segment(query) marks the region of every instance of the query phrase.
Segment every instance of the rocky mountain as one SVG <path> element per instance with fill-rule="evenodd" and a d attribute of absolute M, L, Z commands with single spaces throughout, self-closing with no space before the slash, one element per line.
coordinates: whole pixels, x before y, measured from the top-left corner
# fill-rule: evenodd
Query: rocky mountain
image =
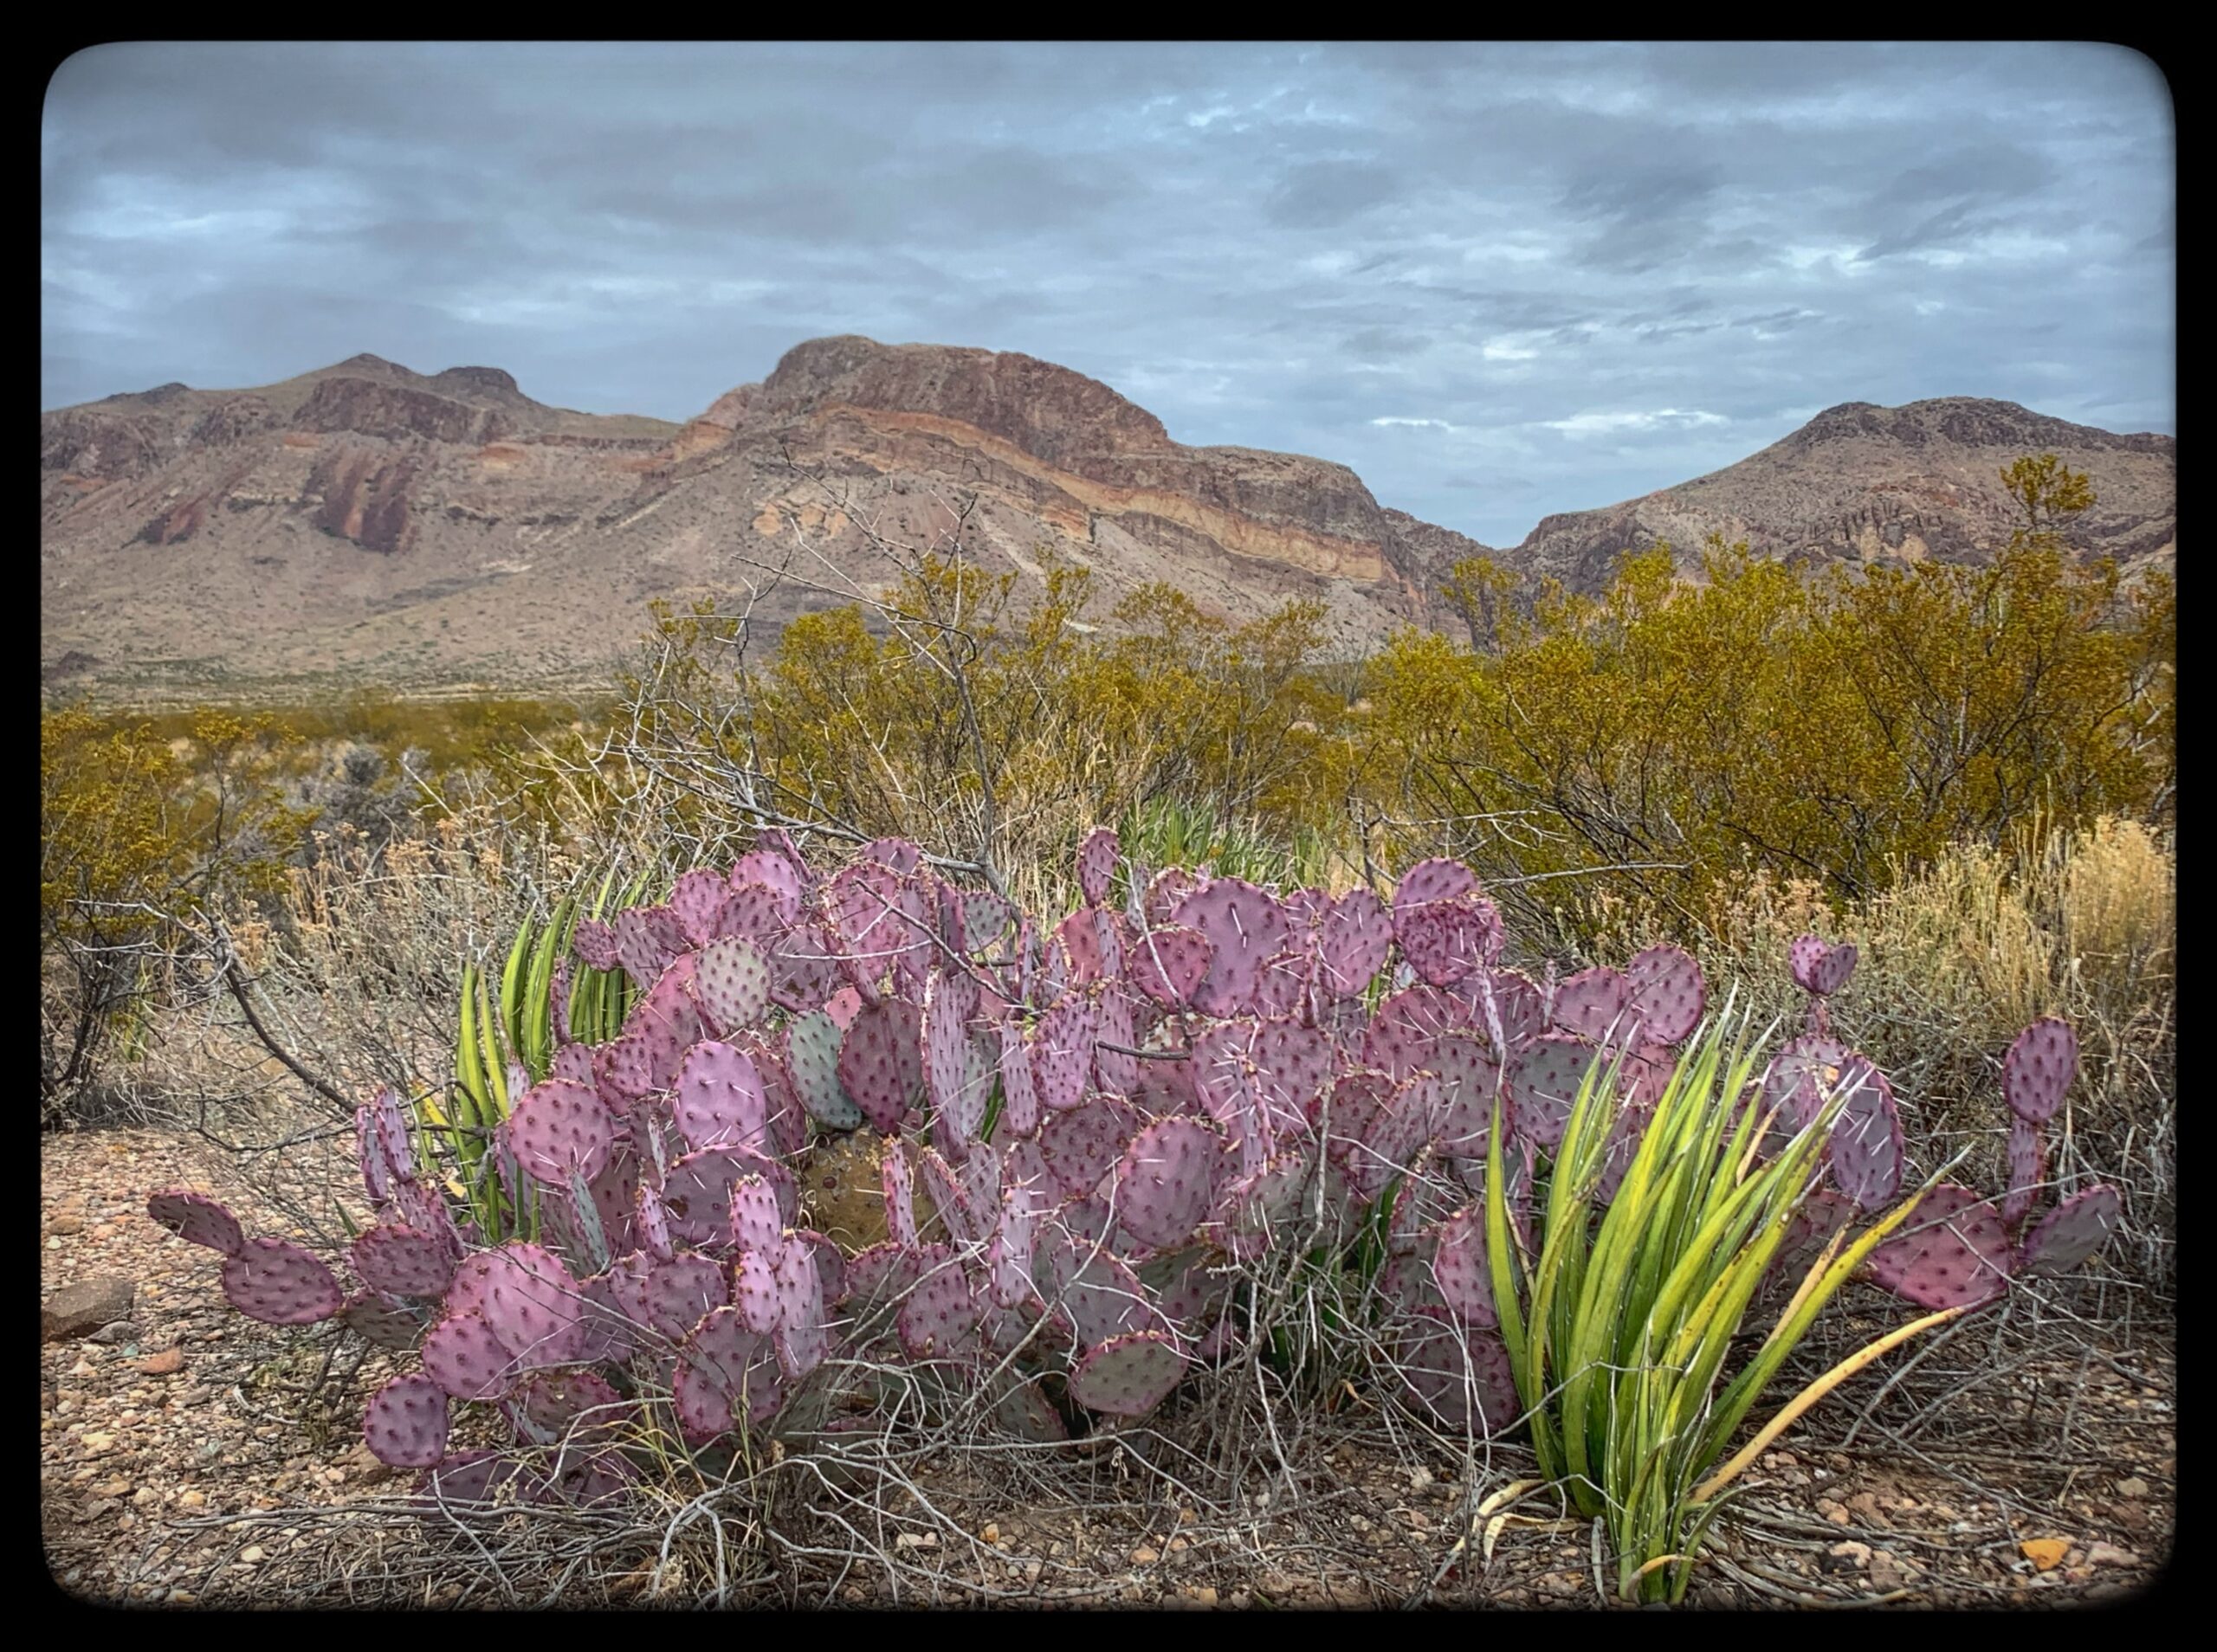
<path fill-rule="evenodd" d="M 1604 508 L 1549 516 L 1498 559 L 1530 575 L 1553 577 L 1574 590 L 1598 590 L 1619 554 L 1667 541 L 1687 564 L 1712 531 L 1769 556 L 1802 563 L 1845 559 L 1863 564 L 1980 560 L 2006 545 L 2019 519 L 1999 473 L 2020 455 L 2052 452 L 2089 477 L 2098 503 L 2069 526 L 2064 537 L 2076 550 L 2115 555 L 2126 567 L 2167 563 L 2175 550 L 2175 438 L 2155 434 L 2119 435 L 2042 416 L 2010 402 L 1950 397 L 1888 409 L 1856 402 L 1829 409 L 1782 440 L 1729 467 L 1698 479 Z"/>
<path fill-rule="evenodd" d="M 1167 578 L 1228 618 L 1253 617 L 1291 597 L 1322 600 L 1336 640 L 1361 649 L 1399 623 L 1435 619 L 1432 594 L 1445 565 L 1485 546 L 1380 507 L 1351 470 L 1313 458 L 1173 442 L 1158 419 L 1093 379 L 1023 355 L 840 337 L 798 345 L 763 383 L 737 388 L 685 425 L 543 407 L 496 368 L 460 367 L 427 377 L 368 355 L 258 390 L 213 391 L 170 385 L 42 416 L 42 661 L 48 677 L 156 690 L 222 681 L 542 684 L 593 679 L 645 631 L 653 599 L 745 602 L 767 627 L 888 582 L 881 542 L 928 548 L 952 545 L 1036 593 L 1048 553 L 1094 569 L 1100 616 L 1138 584 Z"/>
<path fill-rule="evenodd" d="M 508 688 L 591 683 L 647 631 L 651 602 L 709 597 L 753 612 L 766 637 L 797 614 L 883 588 L 892 576 L 882 546 L 949 547 L 1015 579 L 1018 603 L 1041 590 L 1050 557 L 1094 571 L 1096 624 L 1137 584 L 1167 579 L 1227 618 L 1251 618 L 1294 597 L 1321 601 L 1338 645 L 1361 651 L 1400 623 L 1450 623 L 1437 590 L 1455 560 L 1474 553 L 1590 591 L 1621 552 L 1668 540 L 1690 564 L 1711 531 L 1794 562 L 1977 559 L 2006 542 L 2015 518 L 1998 472 L 2020 455 L 2052 451 L 2091 477 L 2100 503 L 2069 529 L 2073 543 L 2137 565 L 2164 563 L 2175 551 L 2175 441 L 2072 425 L 2004 402 L 1947 397 L 1892 409 L 1850 403 L 1723 471 L 1603 509 L 1547 517 L 1519 546 L 1502 552 L 1380 505 L 1351 470 L 1321 460 L 1240 448 L 1182 446 L 1154 416 L 1097 381 L 1024 355 L 837 336 L 797 345 L 764 381 L 735 388 L 689 423 L 591 415 L 541 405 L 498 368 L 458 367 L 427 377 L 369 355 L 257 390 L 197 390 L 176 384 L 41 416 L 42 676 L 150 695 L 207 687 L 478 684 Z"/>

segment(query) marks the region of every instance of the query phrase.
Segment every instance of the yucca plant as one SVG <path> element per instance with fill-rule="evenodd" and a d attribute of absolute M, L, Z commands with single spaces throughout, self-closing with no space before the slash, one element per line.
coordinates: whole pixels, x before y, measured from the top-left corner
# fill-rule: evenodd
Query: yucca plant
<path fill-rule="evenodd" d="M 604 919 L 643 900 L 649 879 L 643 874 L 618 893 L 612 871 L 604 876 L 589 904 L 576 895 L 561 899 L 544 923 L 527 916 L 506 955 L 496 997 L 485 971 L 473 962 L 463 965 L 451 1107 L 443 1113 L 429 1099 L 418 1104 L 424 1121 L 446 1139 L 481 1231 L 494 1238 L 531 1230 L 536 1223 L 494 1173 L 485 1151 L 492 1133 L 507 1119 L 518 1092 L 547 1078 L 558 1044 L 553 1018 L 553 983 L 556 966 L 569 949 L 579 917 Z M 569 993 L 567 1034 L 577 1042 L 597 1044 L 616 1036 L 637 993 L 625 974 L 574 966 Z"/>
<path fill-rule="evenodd" d="M 1779 1434 L 1840 1382 L 1894 1346 L 1968 1310 L 1959 1307 L 1929 1314 L 1871 1342 L 1805 1387 L 1721 1468 L 1718 1462 L 1772 1378 L 1853 1271 L 1915 1209 L 1930 1182 L 1854 1237 L 1839 1231 L 1800 1281 L 1765 1338 L 1735 1372 L 1724 1371 L 1751 1305 L 1821 1173 L 1823 1149 L 1847 1097 L 1836 1094 L 1809 1124 L 1781 1143 L 1752 1080 L 1759 1069 L 1748 1021 L 1728 1008 L 1690 1046 L 1671 1075 L 1614 1197 L 1600 1209 L 1599 1185 L 1620 1088 L 1616 1068 L 1598 1061 L 1583 1081 L 1548 1176 L 1529 1252 L 1520 1249 L 1507 1206 L 1498 1102 L 1489 1148 L 1485 1214 L 1488 1259 L 1501 1327 L 1543 1475 L 1563 1484 L 1581 1514 L 1604 1520 L 1616 1552 L 1621 1596 L 1678 1601 L 1728 1486 Z"/>

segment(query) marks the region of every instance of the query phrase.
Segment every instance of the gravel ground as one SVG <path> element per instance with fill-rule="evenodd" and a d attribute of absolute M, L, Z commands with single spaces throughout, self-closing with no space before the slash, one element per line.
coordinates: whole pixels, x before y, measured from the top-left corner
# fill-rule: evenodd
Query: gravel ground
<path fill-rule="evenodd" d="M 393 1518 L 350 1522 L 347 1507 L 407 1488 L 360 1445 L 360 1405 L 392 1365 L 349 1338 L 254 1324 L 223 1304 L 213 1255 L 170 1236 L 144 1216 L 146 1195 L 171 1184 L 218 1191 L 255 1232 L 288 1235 L 283 1220 L 241 1193 L 220 1157 L 182 1133 L 120 1130 L 50 1135 L 42 1141 L 42 1296 L 106 1278 L 131 1287 L 126 1315 L 91 1333 L 42 1345 L 42 1525 L 48 1566 L 68 1591 L 87 1600 L 179 1604 L 394 1604 L 387 1558 L 425 1541 Z M 2173 1353 L 2143 1334 L 2134 1347 L 2065 1345 L 2012 1363 L 2009 1383 L 1986 1383 L 1951 1405 L 1949 1428 L 1846 1435 L 1884 1376 L 1873 1371 L 1810 1415 L 1746 1476 L 1736 1517 L 1697 1576 L 1688 1603 L 1712 1607 L 2061 1605 L 2129 1598 L 2157 1574 L 2173 1542 L 2175 1463 Z M 1295 1494 L 1226 1514 L 1110 1492 L 1081 1507 L 966 1502 L 954 1479 L 938 1507 L 965 1511 L 940 1571 L 944 1591 L 851 1572 L 815 1590 L 813 1598 L 864 1604 L 973 1598 L 980 1589 L 1021 1602 L 1204 1607 L 1403 1604 L 1598 1607 L 1593 1528 L 1560 1520 L 1546 1490 L 1497 1503 L 1473 1526 L 1470 1507 L 1509 1484 L 1529 1457 L 1504 1447 L 1475 1488 L 1460 1461 L 1386 1454 L 1353 1434 Z M 418 1604 L 494 1599 L 479 1558 L 458 1552 L 448 1574 L 418 1564 L 407 1597 Z M 656 1598 L 675 1589 L 647 1550 L 633 1578 L 599 1576 L 594 1599 Z M 1904 1383 L 1879 1418 L 1919 1416 L 1928 1397 Z M 762 1599 L 790 1598 L 791 1589 L 768 1582 Z"/>

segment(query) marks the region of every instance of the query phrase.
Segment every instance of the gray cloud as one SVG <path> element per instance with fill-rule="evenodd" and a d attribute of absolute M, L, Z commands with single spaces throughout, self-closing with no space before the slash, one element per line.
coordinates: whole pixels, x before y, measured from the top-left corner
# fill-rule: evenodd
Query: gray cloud
<path fill-rule="evenodd" d="M 2082 45 L 109 45 L 68 60 L 49 87 L 42 129 L 42 406 L 164 383 L 262 384 L 368 350 L 427 371 L 466 362 L 506 366 L 531 394 L 565 406 L 688 416 L 805 338 L 838 331 L 1024 351 L 1102 378 L 1159 415 L 1179 439 L 1304 451 L 1352 465 L 1383 501 L 1497 543 L 1514 543 L 1543 513 L 1613 502 L 1733 462 L 1835 402 L 1988 394 L 2113 428 L 2172 429 L 2176 164 L 2168 89 L 2148 61 L 2122 48 Z"/>

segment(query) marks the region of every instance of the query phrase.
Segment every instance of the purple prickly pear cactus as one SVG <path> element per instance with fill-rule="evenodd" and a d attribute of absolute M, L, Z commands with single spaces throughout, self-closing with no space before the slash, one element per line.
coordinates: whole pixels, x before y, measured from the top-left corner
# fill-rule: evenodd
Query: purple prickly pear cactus
<path fill-rule="evenodd" d="M 1190 1237 L 1212 1205 L 1225 1144 L 1197 1119 L 1170 1116 L 1148 1126 L 1133 1139 L 1116 1165 L 1115 1202 L 1121 1228 L 1143 1246 L 1167 1250 Z"/>
<path fill-rule="evenodd" d="M 584 1342 L 582 1293 L 577 1281 L 559 1258 L 540 1246 L 513 1242 L 493 1253 L 499 1262 L 485 1276 L 482 1313 L 494 1338 L 527 1368 L 566 1364 L 575 1359 Z"/>
<path fill-rule="evenodd" d="M 1865 1211 L 1873 1211 L 1890 1203 L 1898 1192 L 1903 1173 L 1904 1140 L 1897 1109 L 1887 1080 L 1867 1058 L 1854 1054 L 1844 1067 L 1839 1086 L 1846 1096 L 1836 1120 L 1827 1147 L 1833 1184 Z"/>
<path fill-rule="evenodd" d="M 1132 983 L 1154 1003 L 1167 1010 L 1187 1007 L 1209 972 L 1214 952 L 1208 937 L 1197 929 L 1181 926 L 1167 926 L 1150 930 L 1139 938 L 1129 960 Z"/>
<path fill-rule="evenodd" d="M 1068 1197 L 1082 1197 L 1090 1194 L 1121 1157 L 1136 1128 L 1136 1118 L 1130 1107 L 1111 1097 L 1102 1097 L 1083 1108 L 1052 1115 L 1043 1126 L 1039 1137 L 1042 1158 L 1049 1175 Z"/>
<path fill-rule="evenodd" d="M 1108 900 L 1120 853 L 1118 836 L 1109 828 L 1099 827 L 1088 835 L 1079 849 L 1076 860 L 1076 874 L 1084 904 L 1090 907 L 1101 907 Z"/>
<path fill-rule="evenodd" d="M 1095 1012 L 1089 1002 L 1074 994 L 1063 998 L 1040 1019 L 1030 1039 L 1033 1083 L 1040 1105 L 1050 1113 L 1070 1111 L 1084 1105 L 1097 1028 Z"/>
<path fill-rule="evenodd" d="M 1924 1195 L 1902 1229 L 1871 1253 L 1865 1263 L 1871 1276 L 1883 1288 L 1929 1310 L 1977 1306 L 1996 1299 L 2006 1290 L 2018 1259 L 2007 1241 L 2000 1212 L 1969 1189 L 1942 1183 Z"/>
<path fill-rule="evenodd" d="M 2068 1023 L 2056 1017 L 2044 1017 L 2026 1029 L 2013 1042 L 2004 1060 L 2003 1087 L 2005 1098 L 2013 1113 L 2032 1124 L 2045 1124 L 2060 1108 L 2063 1098 L 2076 1074 L 2078 1052 L 2076 1034 Z"/>
<path fill-rule="evenodd" d="M 229 1257 L 238 1254 L 246 1243 L 242 1227 L 228 1208 L 208 1196 L 190 1190 L 172 1189 L 151 1195 L 146 1204 L 150 1216 L 171 1232 L 192 1243 L 212 1249 Z"/>
<path fill-rule="evenodd" d="M 1188 1364 L 1173 1336 L 1153 1329 L 1109 1338 L 1090 1349 L 1070 1372 L 1070 1394 L 1077 1404 L 1106 1415 L 1133 1417 L 1144 1416 L 1156 1409 L 1175 1389 Z"/>
<path fill-rule="evenodd" d="M 1289 928 L 1283 910 L 1268 892 L 1240 879 L 1220 878 L 1184 897 L 1172 915 L 1174 923 L 1201 931 L 1213 949 L 1210 971 L 1193 997 L 1195 1006 L 1211 1016 L 1235 1016 L 1252 1010 L 1263 965 L 1278 951 Z"/>
<path fill-rule="evenodd" d="M 637 1289 L 646 1326 L 674 1341 L 686 1338 L 706 1313 L 725 1306 L 731 1299 L 722 1268 L 713 1259 L 696 1253 L 686 1253 L 652 1265 Z"/>
<path fill-rule="evenodd" d="M 908 1292 L 897 1317 L 897 1331 L 902 1347 L 912 1357 L 919 1359 L 954 1358 L 973 1347 L 981 1310 L 967 1278 L 947 1246 L 932 1244 L 920 1251 L 920 1276 Z"/>
<path fill-rule="evenodd" d="M 935 1115 L 960 1142 L 975 1139 L 982 1127 L 990 1096 L 983 1074 L 973 1075 L 970 1061 L 969 1019 L 975 1011 L 979 994 L 974 983 L 966 976 L 934 975 L 927 984 L 922 1009 L 924 1074 L 927 1092 Z"/>
<path fill-rule="evenodd" d="M 327 1268 L 300 1246 L 271 1237 L 247 1241 L 228 1255 L 222 1271 L 223 1291 L 232 1306 L 249 1317 L 268 1324 L 295 1325 L 314 1323 L 334 1316 L 345 1304 L 345 1295 Z"/>
<path fill-rule="evenodd" d="M 1474 874 L 1460 861 L 1444 857 L 1426 860 L 1407 868 L 1393 890 L 1393 907 L 1396 925 L 1403 915 L 1434 905 L 1457 901 L 1477 894 L 1478 884 Z"/>
<path fill-rule="evenodd" d="M 422 1344 L 421 1360 L 424 1373 L 448 1394 L 464 1400 L 493 1400 L 506 1393 L 520 1375 L 520 1367 L 505 1345 L 494 1334 L 483 1314 L 474 1310 L 456 1312 L 450 1309 L 431 1329 Z"/>
<path fill-rule="evenodd" d="M 1458 1433 L 1467 1429 L 1481 1437 L 1507 1434 L 1522 1415 L 1507 1347 L 1496 1333 L 1472 1329 L 1462 1324 L 1444 1307 L 1425 1306 L 1411 1310 L 1401 1320 L 1395 1364 L 1418 1410 L 1441 1426 Z"/>
<path fill-rule="evenodd" d="M 915 1250 L 920 1242 L 914 1204 L 915 1172 L 903 1147 L 896 1143 L 885 1152 L 880 1166 L 887 1229 L 891 1241 L 905 1250 Z"/>
<path fill-rule="evenodd" d="M 335 1317 L 341 1325 L 375 1345 L 400 1352 L 416 1348 L 423 1327 L 419 1315 L 395 1301 L 374 1292 L 365 1291 L 350 1297 Z"/>
<path fill-rule="evenodd" d="M 2039 1126 L 2013 1113 L 2007 1144 L 2008 1189 L 2001 1209 L 2006 1227 L 2013 1232 L 2019 1229 L 2029 1214 L 2046 1174 L 2046 1151 Z"/>
<path fill-rule="evenodd" d="M 1551 1151 L 1560 1145 L 1575 1100 L 1598 1052 L 1583 1040 L 1566 1034 L 1546 1034 L 1535 1039 L 1509 1068 L 1508 1083 L 1515 1130 L 1541 1149 Z"/>
<path fill-rule="evenodd" d="M 436 1381 L 422 1375 L 394 1376 L 378 1391 L 365 1410 L 363 1432 L 368 1449 L 381 1462 L 392 1467 L 431 1468 L 443 1460 L 449 1429 L 449 1397 Z"/>
<path fill-rule="evenodd" d="M 1340 897 L 1322 915 L 1318 926 L 1319 981 L 1325 993 L 1335 999 L 1351 998 L 1360 994 L 1386 962 L 1395 933 L 1392 917 L 1373 891 L 1358 887 Z"/>
<path fill-rule="evenodd" d="M 694 988 L 695 998 L 711 1025 L 727 1039 L 760 1023 L 771 1003 L 772 975 L 770 962 L 760 948 L 746 939 L 729 938 L 714 940 L 696 952 Z"/>
<path fill-rule="evenodd" d="M 727 881 L 734 893 L 753 886 L 772 891 L 781 903 L 783 921 L 789 922 L 798 913 L 805 891 L 805 877 L 796 856 L 767 846 L 747 852 L 735 862 Z"/>
<path fill-rule="evenodd" d="M 708 869 L 697 869 L 681 875 L 675 881 L 668 904 L 687 945 L 697 948 L 715 939 L 721 913 L 731 887 L 725 877 Z"/>
<path fill-rule="evenodd" d="M 1490 1330 L 1498 1323 L 1486 1254 L 1483 1207 L 1473 1204 L 1465 1207 L 1442 1226 L 1432 1260 L 1433 1279 L 1443 1303 L 1464 1324 Z"/>
<path fill-rule="evenodd" d="M 695 1150 L 742 1145 L 759 1151 L 769 1149 L 767 1100 L 762 1079 L 747 1053 L 727 1043 L 706 1040 L 691 1047 L 682 1059 L 675 1081 L 675 1121 L 688 1146 Z"/>
<path fill-rule="evenodd" d="M 2056 1274 L 2078 1266 L 2106 1243 L 2122 1224 L 2122 1199 L 2116 1188 L 2097 1184 L 2061 1203 L 2036 1225 L 2026 1236 L 2021 1253 L 2021 1270 L 2027 1274 Z"/>
<path fill-rule="evenodd" d="M 843 1035 L 837 1060 L 839 1086 L 879 1132 L 889 1134 L 897 1133 L 903 1118 L 922 1093 L 924 1078 L 921 1042 L 921 1012 L 917 1005 L 897 998 L 884 998 L 863 1009 Z"/>
<path fill-rule="evenodd" d="M 610 924 L 590 919 L 580 919 L 574 926 L 572 937 L 572 951 L 579 961 L 588 968 L 605 972 L 617 970 L 621 962 L 616 932 Z"/>
<path fill-rule="evenodd" d="M 840 1084 L 838 1071 L 843 1034 L 831 1017 L 819 1009 L 791 1020 L 784 1034 L 785 1065 L 803 1108 L 817 1121 L 833 1130 L 850 1130 L 863 1121 L 863 1113 Z"/>
<path fill-rule="evenodd" d="M 616 1121 L 593 1087 L 567 1080 L 552 1079 L 527 1091 L 515 1103 L 508 1122 L 508 1142 L 520 1166 L 537 1181 L 556 1188 L 566 1188 L 573 1178 L 589 1180 L 604 1169 L 616 1136 Z"/>
<path fill-rule="evenodd" d="M 1789 966 L 1795 983 L 1814 997 L 1827 997 L 1838 992 L 1845 984 L 1858 961 L 1857 949 L 1851 944 L 1828 945 L 1819 937 L 1811 933 L 1797 939 L 1789 948 Z"/>
<path fill-rule="evenodd" d="M 1563 980 L 1557 988 L 1552 1010 L 1554 1024 L 1559 1030 L 1603 1043 L 1629 1034 L 1638 1012 L 1632 1009 L 1633 984 L 1627 976 L 1610 968 L 1594 968 L 1575 973 Z"/>
<path fill-rule="evenodd" d="M 401 1224 L 383 1224 L 364 1230 L 351 1247 L 350 1258 L 354 1272 L 373 1290 L 391 1296 L 429 1298 L 443 1296 L 452 1279 L 456 1262 L 443 1240 L 437 1236 Z"/>
<path fill-rule="evenodd" d="M 707 1149 L 683 1157 L 670 1167 L 661 1195 L 673 1238 L 699 1248 L 721 1248 L 729 1242 L 734 1188 L 744 1178 L 760 1177 L 771 1185 L 784 1218 L 789 1222 L 797 1210 L 798 1193 L 792 1172 L 779 1161 L 741 1145 Z"/>
<path fill-rule="evenodd" d="M 1631 984 L 1631 1003 L 1640 1018 L 1645 1036 L 1666 1046 L 1678 1043 L 1694 1029 L 1706 1006 L 1706 985 L 1699 965 L 1689 953 L 1675 946 L 1656 945 L 1635 955 L 1624 971 Z"/>

